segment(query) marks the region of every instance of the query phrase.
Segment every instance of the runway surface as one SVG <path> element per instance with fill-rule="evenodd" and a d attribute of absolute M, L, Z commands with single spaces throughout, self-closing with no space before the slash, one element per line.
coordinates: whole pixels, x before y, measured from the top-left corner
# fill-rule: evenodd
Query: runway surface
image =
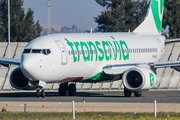
<path fill-rule="evenodd" d="M 158 103 L 180 103 L 180 90 L 161 90 L 143 91 L 142 97 L 134 97 L 133 93 L 132 96 L 133 97 L 124 97 L 123 91 L 77 91 L 77 95 L 75 96 L 58 96 L 58 92 L 56 91 L 48 91 L 50 90 L 46 91 L 45 90 L 46 94 L 45 98 L 36 98 L 36 91 L 27 92 L 21 91 L 15 91 L 7 92 L 9 91 L 3 92 L 1 90 L 0 95 L 0 101 L 5 101 L 24 102 L 70 102 L 73 100 L 76 102 L 83 102 L 83 98 L 85 98 L 85 101 L 88 102 L 123 102 L 142 103 L 153 103 L 154 100 L 157 100 Z"/>

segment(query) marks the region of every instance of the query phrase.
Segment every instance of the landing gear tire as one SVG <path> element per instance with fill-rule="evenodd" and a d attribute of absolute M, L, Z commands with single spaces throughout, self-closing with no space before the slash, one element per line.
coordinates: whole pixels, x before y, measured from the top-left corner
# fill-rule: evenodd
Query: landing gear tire
<path fill-rule="evenodd" d="M 74 84 L 70 84 L 69 86 L 69 90 L 68 93 L 69 91 L 69 96 L 75 96 L 76 94 L 76 85 Z"/>
<path fill-rule="evenodd" d="M 142 93 L 142 91 L 136 91 L 135 93 L 134 91 L 134 96 L 137 97 L 141 97 Z"/>
<path fill-rule="evenodd" d="M 43 89 L 41 92 L 42 98 L 44 98 L 45 97 L 45 93 Z"/>
<path fill-rule="evenodd" d="M 41 90 L 42 89 L 37 89 L 36 96 L 38 98 L 41 96 L 43 99 L 45 97 L 45 93 L 43 89 Z"/>
<path fill-rule="evenodd" d="M 40 94 L 40 90 L 38 89 L 37 88 L 36 97 L 39 98 Z"/>
<path fill-rule="evenodd" d="M 125 97 L 131 97 L 132 92 L 126 89 L 124 89 L 124 93 Z"/>
<path fill-rule="evenodd" d="M 66 94 L 66 89 L 64 84 L 62 82 L 59 87 L 59 91 L 57 92 L 59 92 L 59 96 L 65 96 Z"/>

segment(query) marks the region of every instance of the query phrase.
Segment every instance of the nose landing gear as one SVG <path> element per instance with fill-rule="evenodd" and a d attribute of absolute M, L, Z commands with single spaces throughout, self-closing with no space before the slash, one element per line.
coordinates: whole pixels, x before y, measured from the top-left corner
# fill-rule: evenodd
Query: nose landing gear
<path fill-rule="evenodd" d="M 45 96 L 45 92 L 43 88 L 45 88 L 46 84 L 46 82 L 40 80 L 38 81 L 33 82 L 33 84 L 31 83 L 33 85 L 37 87 L 38 88 L 36 93 L 36 97 L 39 98 L 41 96 L 43 99 Z"/>
<path fill-rule="evenodd" d="M 36 96 L 38 98 L 41 96 L 43 99 L 45 96 L 45 94 L 44 89 L 40 88 L 42 89 L 37 89 Z"/>

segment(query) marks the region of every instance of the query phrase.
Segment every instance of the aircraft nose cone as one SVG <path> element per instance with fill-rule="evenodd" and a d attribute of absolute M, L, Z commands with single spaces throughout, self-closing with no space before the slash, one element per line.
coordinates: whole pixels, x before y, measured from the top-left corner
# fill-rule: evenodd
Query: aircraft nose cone
<path fill-rule="evenodd" d="M 36 80 L 36 78 L 34 77 L 37 71 L 36 72 L 37 69 L 36 68 L 37 64 L 36 66 L 37 63 L 36 63 L 34 58 L 26 55 L 22 55 L 21 60 L 21 69 L 26 78 L 28 78 L 30 80 Z"/>

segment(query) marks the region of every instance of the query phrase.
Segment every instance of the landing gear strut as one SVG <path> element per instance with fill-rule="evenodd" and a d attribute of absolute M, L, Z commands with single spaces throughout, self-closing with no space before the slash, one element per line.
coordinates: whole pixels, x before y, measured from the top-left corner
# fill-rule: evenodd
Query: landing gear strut
<path fill-rule="evenodd" d="M 76 85 L 72 83 L 68 86 L 68 83 L 62 83 L 59 85 L 59 89 L 58 93 L 59 91 L 59 96 L 65 96 L 66 95 L 66 91 L 68 91 L 69 96 L 75 96 L 76 94 Z"/>
<path fill-rule="evenodd" d="M 43 99 L 45 96 L 45 94 L 44 89 L 37 89 L 36 96 L 38 98 L 41 96 Z"/>

